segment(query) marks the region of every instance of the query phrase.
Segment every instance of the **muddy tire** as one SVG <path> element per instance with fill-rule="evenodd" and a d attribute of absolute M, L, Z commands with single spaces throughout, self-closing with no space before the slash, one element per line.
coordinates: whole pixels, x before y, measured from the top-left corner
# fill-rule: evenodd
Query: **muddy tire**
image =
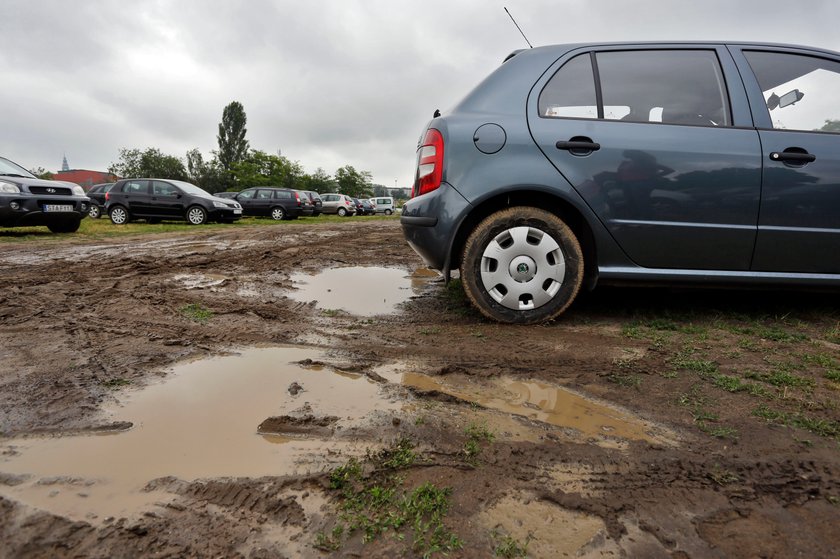
<path fill-rule="evenodd" d="M 205 209 L 200 206 L 192 206 L 187 209 L 186 217 L 187 221 L 192 225 L 200 225 L 206 223 L 207 219 L 207 213 Z"/>
<path fill-rule="evenodd" d="M 275 220 L 282 220 L 286 219 L 286 213 L 283 208 L 278 206 L 271 209 L 271 217 Z"/>
<path fill-rule="evenodd" d="M 583 280 L 583 257 L 579 242 L 569 227 L 557 216 L 547 211 L 531 207 L 514 207 L 493 214 L 483 220 L 468 237 L 462 256 L 461 273 L 463 287 L 470 301 L 487 317 L 505 323 L 528 324 L 551 320 L 566 310 L 576 297 Z"/>
<path fill-rule="evenodd" d="M 102 214 L 102 210 L 99 206 L 95 204 L 91 204 L 88 211 L 88 216 L 93 219 L 99 219 Z"/>
<path fill-rule="evenodd" d="M 113 224 L 118 225 L 122 225 L 128 223 L 130 218 L 127 210 L 125 207 L 118 205 L 111 207 L 109 211 L 109 216 Z"/>

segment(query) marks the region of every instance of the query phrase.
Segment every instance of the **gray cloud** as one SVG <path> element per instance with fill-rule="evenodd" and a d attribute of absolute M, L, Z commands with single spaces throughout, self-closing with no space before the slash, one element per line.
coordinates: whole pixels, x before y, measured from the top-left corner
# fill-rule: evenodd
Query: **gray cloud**
<path fill-rule="evenodd" d="M 569 42 L 639 40 L 748 40 L 808 44 L 840 51 L 840 40 L 833 27 L 840 14 L 840 5 L 830 1 L 809 1 L 807 10 L 790 10 L 785 1 L 583 0 L 552 1 L 494 0 L 405 2 L 378 0 L 247 1 L 203 0 L 116 1 L 6 0 L 0 10 L 0 31 L 5 45 L 0 50 L 2 125 L 0 153 L 28 167 L 58 168 L 65 151 L 73 168 L 103 169 L 116 159 L 119 148 L 154 147 L 179 157 L 195 146 L 206 154 L 217 147 L 215 138 L 223 107 L 233 99 L 242 102 L 248 116 L 248 138 L 254 148 L 285 154 L 311 170 L 320 165 L 330 172 L 347 163 L 372 172 L 377 183 L 408 185 L 413 173 L 415 140 L 435 108 L 450 108 L 513 50 L 527 46 L 501 7 L 508 6 L 534 45 Z"/>

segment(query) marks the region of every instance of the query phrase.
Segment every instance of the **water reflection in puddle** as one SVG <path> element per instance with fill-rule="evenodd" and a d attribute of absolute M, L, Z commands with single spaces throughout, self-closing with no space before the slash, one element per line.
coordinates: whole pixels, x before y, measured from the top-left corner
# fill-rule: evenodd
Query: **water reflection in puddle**
<path fill-rule="evenodd" d="M 426 391 L 434 390 L 508 414 L 517 415 L 558 427 L 572 429 L 580 433 L 585 437 L 594 439 L 615 438 L 646 441 L 654 443 L 671 443 L 677 438 L 662 428 L 617 408 L 590 399 L 560 387 L 540 382 L 502 378 L 479 384 L 472 382 L 468 379 L 454 376 L 434 377 L 412 372 L 404 372 L 394 381 Z"/>
<path fill-rule="evenodd" d="M 412 293 L 420 293 L 430 277 L 420 274 L 410 275 L 405 269 L 380 267 L 348 267 L 327 269 L 316 275 L 310 275 L 301 273 L 293 274 L 291 278 L 298 289 L 288 294 L 292 299 L 303 302 L 317 301 L 317 307 L 321 309 L 340 309 L 359 316 L 371 316 L 393 312 L 398 304 L 408 300 Z"/>
<path fill-rule="evenodd" d="M 310 349 L 286 347 L 249 349 L 240 355 L 197 361 L 178 366 L 164 382 L 136 392 L 123 394 L 125 405 L 108 411 L 115 421 L 132 421 L 136 427 L 126 432 L 87 436 L 8 440 L 3 446 L 13 447 L 17 454 L 0 458 L 0 473 L 29 475 L 27 482 L 12 486 L 0 485 L 0 494 L 74 518 L 123 515 L 162 500 L 162 496 L 139 491 L 149 480 L 168 475 L 187 480 L 215 477 L 287 475 L 321 470 L 330 464 L 329 452 L 347 447 L 345 443 L 257 434 L 257 427 L 266 417 L 290 414 L 302 407 L 315 416 L 336 416 L 344 426 L 358 422 L 376 410 L 398 409 L 399 405 L 382 397 L 376 384 L 359 375 L 336 374 L 327 369 L 303 367 L 290 362 L 320 357 Z M 288 390 L 293 382 L 303 389 L 294 396 Z"/>

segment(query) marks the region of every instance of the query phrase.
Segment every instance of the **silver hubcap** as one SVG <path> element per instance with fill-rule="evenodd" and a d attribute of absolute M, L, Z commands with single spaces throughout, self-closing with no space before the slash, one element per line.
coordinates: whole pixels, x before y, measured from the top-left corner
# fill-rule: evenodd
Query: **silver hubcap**
<path fill-rule="evenodd" d="M 194 224 L 200 224 L 204 221 L 204 216 L 203 211 L 197 208 L 193 208 L 195 209 L 190 210 L 188 217 L 190 222 Z"/>
<path fill-rule="evenodd" d="M 113 210 L 111 214 L 111 218 L 113 222 L 117 224 L 121 224 L 125 222 L 126 216 L 125 212 L 121 209 L 117 208 L 117 209 Z"/>
<path fill-rule="evenodd" d="M 95 218 L 99 216 L 100 211 L 97 205 L 92 205 L 89 210 L 89 216 Z"/>
<path fill-rule="evenodd" d="M 275 220 L 279 220 L 283 219 L 284 215 L 283 211 L 280 209 L 277 209 L 273 210 L 272 215 Z"/>
<path fill-rule="evenodd" d="M 505 230 L 489 242 L 482 255 L 480 269 L 481 280 L 489 295 L 498 303 L 507 308 L 514 310 L 531 310 L 542 306 L 551 301 L 558 292 L 565 276 L 565 261 L 562 250 L 556 240 L 541 230 L 531 227 L 521 226 Z"/>

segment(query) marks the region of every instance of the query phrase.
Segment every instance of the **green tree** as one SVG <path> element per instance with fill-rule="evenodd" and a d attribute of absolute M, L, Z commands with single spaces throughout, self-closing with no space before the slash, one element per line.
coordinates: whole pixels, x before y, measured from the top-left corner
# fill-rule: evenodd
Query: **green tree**
<path fill-rule="evenodd" d="M 820 129 L 821 131 L 832 132 L 840 132 L 840 120 L 836 120 L 826 119 L 824 125 Z"/>
<path fill-rule="evenodd" d="M 182 160 L 176 156 L 166 155 L 156 148 L 148 148 L 144 151 L 137 149 L 131 149 L 121 148 L 119 152 L 119 161 L 108 166 L 108 172 L 119 177 L 130 178 L 152 177 L 157 178 L 180 180 L 189 180 L 188 176 Z"/>
<path fill-rule="evenodd" d="M 302 191 L 303 190 L 315 191 L 321 194 L 324 193 L 334 192 L 337 188 L 336 182 L 323 168 L 319 167 L 313 174 L 306 174 L 302 177 L 300 182 Z"/>
<path fill-rule="evenodd" d="M 223 112 L 222 121 L 219 125 L 217 138 L 219 149 L 217 156 L 222 168 L 227 171 L 231 170 L 235 164 L 244 160 L 248 154 L 249 148 L 249 143 L 245 138 L 247 130 L 245 126 L 247 120 L 243 105 L 237 101 L 233 101 L 224 108 Z"/>
<path fill-rule="evenodd" d="M 290 188 L 298 188 L 304 174 L 301 165 L 297 162 L 293 162 L 282 156 L 269 154 L 259 150 L 251 150 L 243 160 L 232 165 L 231 172 L 235 177 L 238 189 L 256 186 L 270 186 Z"/>
<path fill-rule="evenodd" d="M 233 181 L 231 175 L 222 169 L 218 159 L 214 158 L 208 161 L 205 161 L 200 151 L 196 148 L 187 152 L 186 156 L 187 170 L 190 182 L 212 193 L 224 191 L 233 186 Z"/>
<path fill-rule="evenodd" d="M 370 172 L 366 171 L 357 171 L 352 165 L 346 165 L 335 172 L 335 180 L 337 184 L 339 192 L 352 197 L 363 198 L 371 197 L 373 193 L 372 180 L 372 176 Z"/>
<path fill-rule="evenodd" d="M 38 167 L 30 170 L 30 172 L 38 178 L 40 179 L 51 180 L 54 178 L 54 174 L 51 172 L 46 170 L 42 167 Z"/>

